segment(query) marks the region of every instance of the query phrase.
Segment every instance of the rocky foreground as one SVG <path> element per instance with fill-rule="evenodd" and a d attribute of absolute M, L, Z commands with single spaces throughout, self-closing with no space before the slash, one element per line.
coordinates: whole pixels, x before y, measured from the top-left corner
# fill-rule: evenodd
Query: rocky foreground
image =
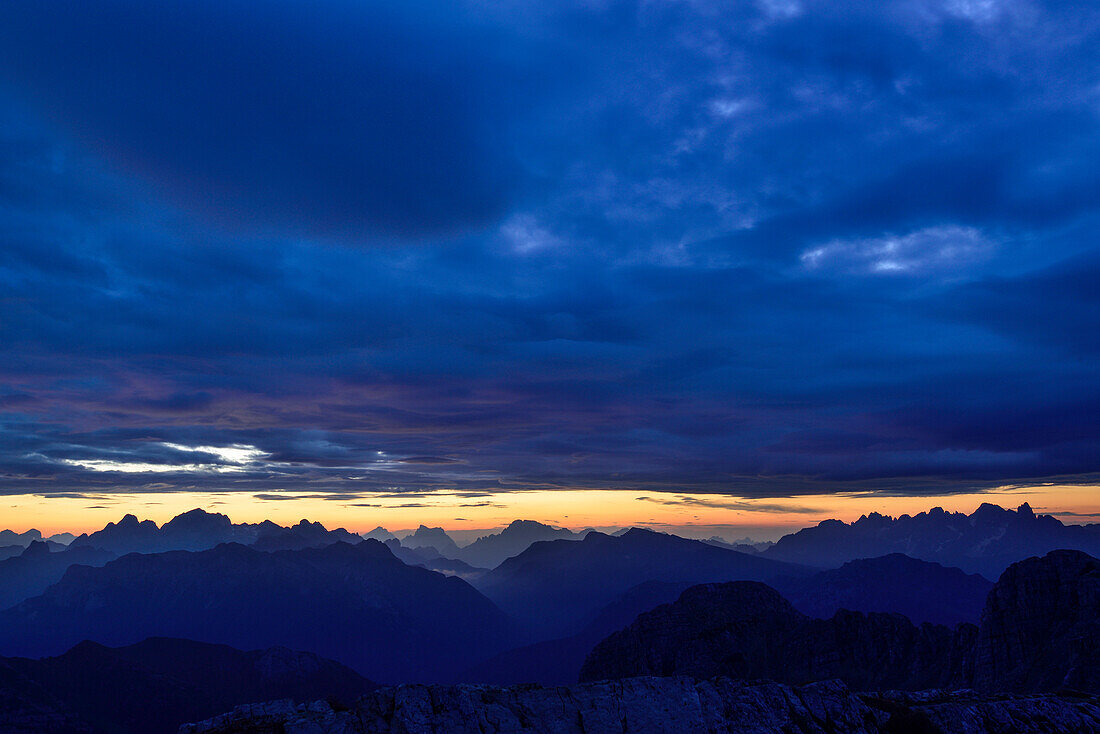
<path fill-rule="evenodd" d="M 381 689 L 365 696 L 349 709 L 324 702 L 296 706 L 288 700 L 242 706 L 216 718 L 180 727 L 180 734 L 430 734 L 441 732 L 460 734 L 532 733 L 549 734 L 618 734 L 662 732 L 701 732 L 729 734 L 848 734 L 901 732 L 979 734 L 1050 732 L 1085 734 L 1100 731 L 1100 696 L 1074 694 L 982 697 L 967 691 L 855 694 L 837 680 L 796 687 L 769 682 L 749 682 L 720 678 L 700 682 L 686 677 L 644 677 L 560 687 L 522 686 L 509 687 L 412 685 Z"/>

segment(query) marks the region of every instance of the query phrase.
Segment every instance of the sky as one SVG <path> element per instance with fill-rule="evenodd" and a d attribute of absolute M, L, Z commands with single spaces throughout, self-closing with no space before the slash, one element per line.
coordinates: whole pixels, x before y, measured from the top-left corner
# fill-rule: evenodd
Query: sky
<path fill-rule="evenodd" d="M 1089 3 L 1001 0 L 529 2 L 510 1 L 236 0 L 7 0 L 0 5 L 0 490 L 3 526 L 69 514 L 99 524 L 101 509 L 230 502 L 239 515 L 378 505 L 356 522 L 410 524 L 410 511 L 445 503 L 439 522 L 497 524 L 500 507 L 551 518 L 604 519 L 615 506 L 626 521 L 783 524 L 811 504 L 820 513 L 978 502 L 981 492 L 1014 507 L 1021 486 L 1065 519 L 1100 517 L 1100 6 Z"/>

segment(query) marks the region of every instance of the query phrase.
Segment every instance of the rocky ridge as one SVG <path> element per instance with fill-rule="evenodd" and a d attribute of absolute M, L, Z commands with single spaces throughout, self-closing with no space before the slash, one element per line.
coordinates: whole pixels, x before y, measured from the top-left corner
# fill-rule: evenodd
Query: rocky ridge
<path fill-rule="evenodd" d="M 984 698 L 965 692 L 944 692 L 855 694 L 837 680 L 794 687 L 770 682 L 740 681 L 723 678 L 699 681 L 684 677 L 662 678 L 644 677 L 560 687 L 425 686 L 415 685 L 381 689 L 359 699 L 352 708 L 337 710 L 324 701 L 295 706 L 290 700 L 247 705 L 206 721 L 182 725 L 178 734 L 437 734 L 523 734 L 529 732 L 564 734 L 623 734 L 663 732 L 703 732 L 717 734 L 886 734 L 890 732 L 926 732 L 930 734 L 971 734 L 1065 732 L 1084 734 L 1100 729 L 1100 698 L 1050 695 Z"/>

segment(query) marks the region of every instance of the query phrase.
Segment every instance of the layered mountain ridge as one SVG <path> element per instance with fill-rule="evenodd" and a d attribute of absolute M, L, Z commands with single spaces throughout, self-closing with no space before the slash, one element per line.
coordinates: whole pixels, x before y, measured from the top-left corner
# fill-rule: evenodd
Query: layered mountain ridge
<path fill-rule="evenodd" d="M 917 626 L 899 614 L 840 611 L 828 620 L 806 618 L 773 589 L 759 583 L 741 582 L 699 585 L 686 590 L 677 601 L 657 607 L 598 644 L 587 657 L 581 672 L 582 681 L 650 675 L 671 676 L 765 678 L 793 684 L 835 677 L 858 689 L 974 688 L 986 692 L 1032 692 L 1069 688 L 1100 693 L 1100 561 L 1079 551 L 1057 551 L 1010 566 L 989 593 L 979 626 L 963 623 L 953 629 L 927 623 Z"/>

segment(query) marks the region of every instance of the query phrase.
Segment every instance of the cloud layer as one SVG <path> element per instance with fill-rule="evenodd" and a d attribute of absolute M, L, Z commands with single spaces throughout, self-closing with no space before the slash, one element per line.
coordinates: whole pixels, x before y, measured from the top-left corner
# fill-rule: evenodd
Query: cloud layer
<path fill-rule="evenodd" d="M 1086 480 L 1100 472 L 1100 252 L 1100 11 L 1076 4 L 1011 1 L 555 3 L 270 3 L 11 0 L 0 11 L 0 492 L 61 492 L 103 487 L 430 491 L 557 487 L 616 487 L 765 496 L 856 487 L 908 492 L 951 491 L 1051 475 Z"/>

